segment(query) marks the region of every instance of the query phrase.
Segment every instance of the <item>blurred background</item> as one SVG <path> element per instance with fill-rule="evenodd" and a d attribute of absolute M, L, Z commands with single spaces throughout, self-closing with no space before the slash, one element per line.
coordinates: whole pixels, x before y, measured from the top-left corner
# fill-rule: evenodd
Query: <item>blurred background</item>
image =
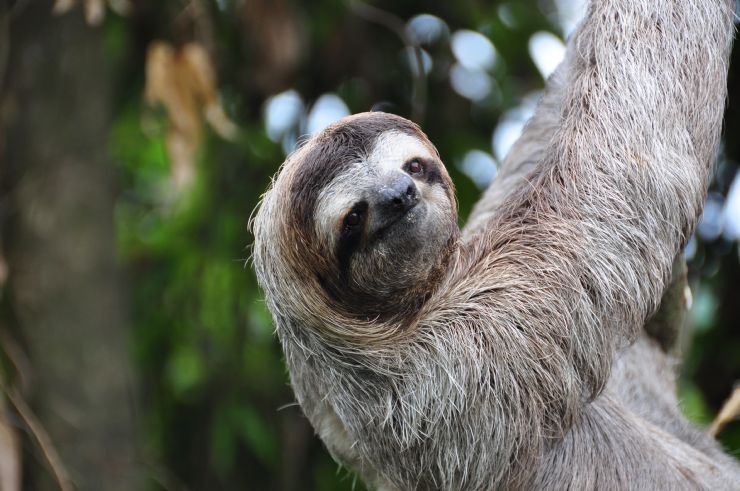
<path fill-rule="evenodd" d="M 365 488 L 331 460 L 294 403 L 271 322 L 249 264 L 248 220 L 271 176 L 300 139 L 349 114 L 373 109 L 397 113 L 419 122 L 438 148 L 457 186 L 462 221 L 489 182 L 534 108 L 546 80 L 564 55 L 564 43 L 584 12 L 583 0 L 440 1 L 246 0 L 0 0 L 0 473 L 0 489 L 339 490 Z M 740 378 L 740 173 L 740 48 L 736 47 L 730 72 L 725 138 L 703 218 L 686 251 L 694 300 L 680 388 L 683 409 L 694 422 L 709 424 Z M 740 424 L 729 424 L 720 437 L 733 452 L 740 452 Z"/>

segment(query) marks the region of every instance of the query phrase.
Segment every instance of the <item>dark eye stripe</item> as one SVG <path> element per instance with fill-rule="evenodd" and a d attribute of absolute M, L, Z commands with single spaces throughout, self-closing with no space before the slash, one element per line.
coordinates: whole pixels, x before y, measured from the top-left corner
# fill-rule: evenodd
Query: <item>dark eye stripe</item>
<path fill-rule="evenodd" d="M 362 214 L 354 210 L 347 214 L 344 220 L 344 228 L 349 229 L 356 227 L 361 224 L 364 218 Z"/>
<path fill-rule="evenodd" d="M 368 203 L 363 201 L 356 204 L 343 220 L 342 228 L 335 252 L 339 266 L 340 274 L 347 276 L 349 273 L 349 264 L 352 256 L 361 242 L 368 208 Z M 357 218 L 357 223 L 353 224 L 347 222 L 355 222 L 349 218 L 353 216 Z"/>

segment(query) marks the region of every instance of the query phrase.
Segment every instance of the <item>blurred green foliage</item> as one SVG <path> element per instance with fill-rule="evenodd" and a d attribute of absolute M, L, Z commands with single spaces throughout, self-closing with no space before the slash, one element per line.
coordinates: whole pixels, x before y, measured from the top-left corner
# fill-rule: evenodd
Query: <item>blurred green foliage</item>
<path fill-rule="evenodd" d="M 110 16 L 105 25 L 107 50 L 119 72 L 117 95 L 118 114 L 109 144 L 118 171 L 119 193 L 116 215 L 118 246 L 127 276 L 134 330 L 131 342 L 144 393 L 141 417 L 154 486 L 196 489 L 362 489 L 362 485 L 333 463 L 295 407 L 271 322 L 250 268 L 248 218 L 284 157 L 283 146 L 269 138 L 264 127 L 264 104 L 269 96 L 293 88 L 309 105 L 323 93 L 337 93 L 354 113 L 381 103 L 385 110 L 409 116 L 413 81 L 400 37 L 390 29 L 361 17 L 341 0 L 254 2 L 252 11 L 238 1 L 166 2 L 144 2 L 130 19 Z M 376 2 L 378 6 L 404 23 L 419 13 L 431 13 L 444 20 L 451 31 L 470 29 L 486 34 L 497 50 L 497 61 L 488 72 L 494 87 L 488 96 L 474 103 L 452 91 L 448 73 L 454 61 L 447 34 L 425 48 L 434 62 L 427 83 L 426 115 L 422 125 L 445 159 L 458 189 L 461 215 L 464 219 L 481 192 L 457 166 L 471 148 L 491 152 L 491 136 L 504 114 L 544 84 L 526 48 L 533 33 L 544 30 L 562 36 L 554 2 L 412 1 Z M 193 40 L 206 44 L 217 67 L 222 104 L 241 130 L 235 141 L 227 142 L 208 131 L 197 159 L 197 179 L 186 193 L 175 193 L 170 180 L 170 165 L 165 141 L 168 123 L 164 114 L 143 104 L 145 51 L 155 38 L 177 43 Z M 693 275 L 703 282 L 696 293 L 697 331 L 681 391 L 685 411 L 696 421 L 708 423 L 740 372 L 740 342 L 737 331 L 722 317 L 731 287 L 738 278 L 736 243 L 719 255 L 714 243 L 699 244 Z M 280 48 L 282 28 L 297 35 L 298 53 L 286 68 L 262 56 Z M 727 431 L 725 442 L 740 450 L 740 436 L 737 425 Z M 727 144 L 728 160 L 740 158 L 740 148 Z M 732 103 L 728 129 L 740 123 Z M 705 368 L 706 357 L 712 358 L 721 370 Z M 708 280 L 705 266 L 719 262 Z"/>

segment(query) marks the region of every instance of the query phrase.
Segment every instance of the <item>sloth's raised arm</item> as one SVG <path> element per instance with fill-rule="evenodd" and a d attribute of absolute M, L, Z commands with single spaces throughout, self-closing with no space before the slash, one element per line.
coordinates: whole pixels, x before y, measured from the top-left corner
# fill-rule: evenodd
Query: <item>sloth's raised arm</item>
<path fill-rule="evenodd" d="M 594 396 L 607 380 L 616 346 L 633 337 L 657 306 L 674 258 L 692 231 L 704 199 L 709 172 L 720 133 L 726 89 L 727 56 L 733 32 L 731 2 L 727 0 L 612 0 L 594 2 L 569 49 L 569 63 L 559 91 L 553 92 L 560 100 L 559 123 L 547 145 L 534 153 L 541 158 L 524 183 L 506 197 L 498 209 L 479 225 L 483 233 L 467 245 L 452 281 L 447 299 L 463 308 L 487 313 L 485 322 L 506 338 L 507 349 L 522 350 L 512 356 L 532 357 L 532 353 L 554 353 L 540 359 L 540 367 L 527 369 L 537 384 L 557 373 L 564 395 L 575 386 Z"/>
<path fill-rule="evenodd" d="M 567 56 L 552 75 L 548 78 L 544 92 L 533 115 L 527 123 L 522 133 L 513 146 L 499 169 L 497 177 L 486 190 L 475 206 L 467 220 L 463 235 L 467 240 L 484 229 L 487 223 L 496 212 L 509 193 L 525 182 L 527 178 L 545 159 L 548 146 L 561 123 L 561 100 L 563 95 L 565 74 L 569 71 L 573 58 L 579 55 L 571 47 Z M 680 251 L 674 260 L 670 285 L 671 289 L 664 292 L 660 308 L 655 317 L 645 327 L 648 334 L 659 342 L 664 351 L 669 352 L 675 348 L 682 322 L 681 305 L 685 297 L 686 263 Z M 568 43 L 574 43 L 575 36 Z"/>
<path fill-rule="evenodd" d="M 620 394 L 628 407 L 634 407 L 651 421 L 659 421 L 661 426 L 685 441 L 702 442 L 704 451 L 713 455 L 715 459 L 724 458 L 724 453 L 707 438 L 703 438 L 700 431 L 687 424 L 680 414 L 675 392 L 675 371 L 668 368 L 672 362 L 666 354 L 674 351 L 682 328 L 685 313 L 686 263 L 680 252 L 673 261 L 671 277 L 665 288 L 658 310 L 645 325 L 643 338 L 621 355 L 621 361 L 609 381 L 610 388 Z M 563 93 L 565 74 L 569 71 L 572 61 L 577 54 L 571 49 L 568 56 L 547 81 L 545 90 L 533 115 L 501 166 L 497 177 L 476 204 L 466 224 L 463 234 L 467 241 L 485 229 L 486 224 L 497 211 L 509 193 L 527 181 L 528 175 L 536 171 L 536 166 L 544 161 L 548 147 L 561 122 L 561 97 Z M 663 351 L 658 350 L 648 338 L 655 340 Z"/>

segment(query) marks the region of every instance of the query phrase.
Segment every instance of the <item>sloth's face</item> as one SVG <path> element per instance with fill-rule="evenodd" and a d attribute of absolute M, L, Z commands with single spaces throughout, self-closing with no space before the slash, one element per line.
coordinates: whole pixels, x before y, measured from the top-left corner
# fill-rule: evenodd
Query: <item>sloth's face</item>
<path fill-rule="evenodd" d="M 387 302 L 401 301 L 405 295 L 414 293 L 438 270 L 457 231 L 456 209 L 451 181 L 442 163 L 430 143 L 419 136 L 396 130 L 389 130 L 378 134 L 366 152 L 347 165 L 319 194 L 314 211 L 315 235 L 325 253 L 334 259 L 333 277 L 324 282 L 334 297 L 344 297 L 361 310 L 368 312 L 387 309 Z"/>
<path fill-rule="evenodd" d="M 362 113 L 342 119 L 314 137 L 288 158 L 264 199 L 254 221 L 255 243 L 254 261 L 269 301 L 276 307 L 298 316 L 315 311 L 315 302 L 331 302 L 330 311 L 365 317 L 406 314 L 420 305 L 442 278 L 459 233 L 453 184 L 434 147 L 415 124 L 398 116 L 382 113 Z"/>

